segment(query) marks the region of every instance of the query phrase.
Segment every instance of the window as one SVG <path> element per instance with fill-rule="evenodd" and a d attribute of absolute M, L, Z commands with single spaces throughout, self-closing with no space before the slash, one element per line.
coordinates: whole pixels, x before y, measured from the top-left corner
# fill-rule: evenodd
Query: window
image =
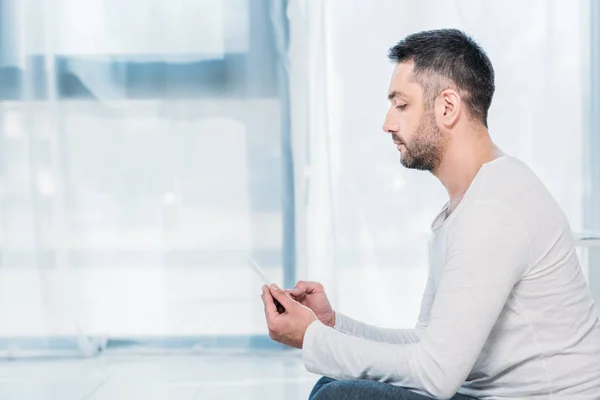
<path fill-rule="evenodd" d="M 265 335 L 259 280 L 245 262 L 252 255 L 280 282 L 293 280 L 294 244 L 288 237 L 293 230 L 293 188 L 286 183 L 291 154 L 284 152 L 287 138 L 287 82 L 281 66 L 278 40 L 286 43 L 286 22 L 273 17 L 275 1 L 228 0 L 220 2 L 146 2 L 94 1 L 60 0 L 52 10 L 44 10 L 43 2 L 31 0 L 20 3 L 0 1 L 2 22 L 0 84 L 0 164 L 2 224 L 0 228 L 0 281 L 5 282 L 0 299 L 0 319 L 11 322 L 0 325 L 0 337 L 47 337 L 83 335 L 122 338 L 192 336 L 191 344 L 250 346 L 270 344 Z M 24 305 L 14 311 L 10 304 Z"/>

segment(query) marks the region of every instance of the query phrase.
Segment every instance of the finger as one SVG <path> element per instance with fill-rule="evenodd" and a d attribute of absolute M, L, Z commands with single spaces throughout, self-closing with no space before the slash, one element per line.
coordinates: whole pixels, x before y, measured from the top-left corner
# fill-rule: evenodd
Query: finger
<path fill-rule="evenodd" d="M 262 290 L 264 291 L 261 296 L 263 300 L 264 306 L 265 315 L 268 322 L 274 318 L 279 315 L 277 308 L 275 304 L 269 288 L 265 285 Z"/>
<path fill-rule="evenodd" d="M 274 299 L 275 298 L 287 311 L 295 302 L 291 299 L 288 294 L 287 294 L 275 284 L 273 284 L 268 288 L 270 289 L 270 293 Z"/>
<path fill-rule="evenodd" d="M 323 287 L 321 283 L 317 282 L 307 281 L 309 282 L 303 282 L 304 284 L 305 290 L 307 294 L 311 294 L 323 291 Z"/>
<path fill-rule="evenodd" d="M 298 301 L 298 296 L 296 296 L 291 293 L 292 289 L 285 289 L 284 292 L 290 296 L 293 300 Z"/>
<path fill-rule="evenodd" d="M 298 296 L 302 296 L 300 295 L 306 294 L 306 285 L 304 281 L 299 281 L 294 288 L 290 290 L 290 294 L 297 297 Z"/>
<path fill-rule="evenodd" d="M 302 294 L 295 296 L 291 294 L 290 293 L 290 297 L 297 302 L 302 303 L 306 298 L 306 294 Z"/>

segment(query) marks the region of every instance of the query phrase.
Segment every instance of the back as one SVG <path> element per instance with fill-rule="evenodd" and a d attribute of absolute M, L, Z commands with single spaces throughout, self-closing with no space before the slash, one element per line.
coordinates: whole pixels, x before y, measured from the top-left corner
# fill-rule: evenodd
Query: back
<path fill-rule="evenodd" d="M 487 398 L 501 397 L 518 398 L 521 394 L 530 399 L 532 394 L 545 398 L 591 399 L 600 399 L 600 321 L 576 254 L 570 227 L 561 209 L 541 182 L 527 166 L 514 158 L 502 157 L 484 166 L 469 191 L 466 208 L 470 202 L 494 202 L 512 210 L 523 223 L 531 240 L 530 253 L 532 262 L 520 281 L 516 284 L 482 351 L 480 356 L 461 393 L 477 396 L 484 392 Z"/>

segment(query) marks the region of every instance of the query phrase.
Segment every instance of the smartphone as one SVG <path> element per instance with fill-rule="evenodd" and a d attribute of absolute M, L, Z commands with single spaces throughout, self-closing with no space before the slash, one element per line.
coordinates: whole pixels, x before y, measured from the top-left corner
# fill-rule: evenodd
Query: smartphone
<path fill-rule="evenodd" d="M 251 259 L 250 258 L 249 263 L 250 265 L 253 269 L 259 276 L 265 285 L 270 286 L 273 282 L 272 280 L 268 278 L 264 271 L 258 264 L 255 260 Z M 273 299 L 276 306 L 278 312 L 281 314 L 285 312 L 285 308 L 275 299 Z"/>

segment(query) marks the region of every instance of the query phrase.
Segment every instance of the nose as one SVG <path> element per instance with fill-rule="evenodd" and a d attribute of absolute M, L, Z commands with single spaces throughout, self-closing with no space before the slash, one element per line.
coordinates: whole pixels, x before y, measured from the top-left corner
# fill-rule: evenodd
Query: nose
<path fill-rule="evenodd" d="M 399 128 L 398 123 L 394 120 L 392 115 L 391 114 L 391 110 L 389 110 L 386 115 L 384 123 L 382 127 L 382 128 L 385 133 L 389 133 L 392 134 L 398 132 Z"/>

